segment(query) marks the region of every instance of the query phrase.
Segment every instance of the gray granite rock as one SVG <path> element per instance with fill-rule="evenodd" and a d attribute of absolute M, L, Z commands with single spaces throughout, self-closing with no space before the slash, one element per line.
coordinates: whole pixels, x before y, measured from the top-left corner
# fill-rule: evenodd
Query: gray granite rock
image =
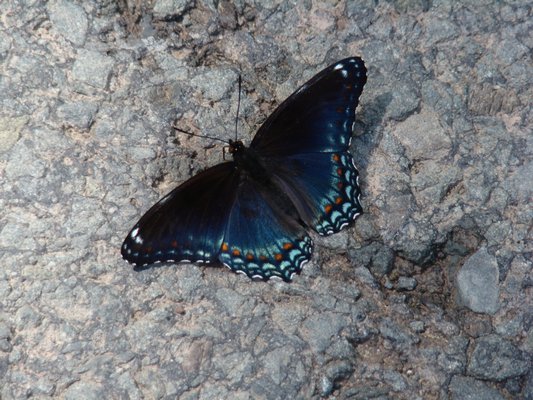
<path fill-rule="evenodd" d="M 28 117 L 16 117 L 14 118 L 4 118 L 0 119 L 0 154 L 5 153 L 13 147 L 20 137 L 21 131 L 26 123 L 28 122 Z"/>
<path fill-rule="evenodd" d="M 457 275 L 457 285 L 459 301 L 474 312 L 493 314 L 499 310 L 499 272 L 497 260 L 487 252 L 486 248 L 482 248 L 466 260 Z"/>
<path fill-rule="evenodd" d="M 321 396 L 325 397 L 330 395 L 332 392 L 334 387 L 333 383 L 329 378 L 324 376 L 321 380 Z"/>
<path fill-rule="evenodd" d="M 168 19 L 172 18 L 181 17 L 186 10 L 192 8 L 194 3 L 190 0 L 157 0 L 154 5 L 153 10 L 154 17 L 162 19 Z"/>
<path fill-rule="evenodd" d="M 88 129 L 93 122 L 96 113 L 98 109 L 97 105 L 95 104 L 79 102 L 73 103 L 66 103 L 58 107 L 57 116 L 65 125 L 83 129 Z"/>
<path fill-rule="evenodd" d="M 421 113 L 413 115 L 400 124 L 394 134 L 405 149 L 407 157 L 412 160 L 419 160 L 432 159 L 434 160 L 446 155 L 451 149 L 451 140 L 439 122 L 437 115 L 434 111 L 424 109 Z"/>
<path fill-rule="evenodd" d="M 504 398 L 502 394 L 497 390 L 487 385 L 485 382 L 468 377 L 456 375 L 450 381 L 448 388 L 450 395 L 450 399 L 457 400 L 503 400 Z"/>
<path fill-rule="evenodd" d="M 76 59 L 72 67 L 72 78 L 75 90 L 83 94 L 88 94 L 92 93 L 94 89 L 106 89 L 109 84 L 110 76 L 114 62 L 111 57 L 104 55 L 97 51 L 91 50 L 79 49 Z"/>
<path fill-rule="evenodd" d="M 73 400 L 82 398 L 92 400 L 100 399 L 104 394 L 104 389 L 101 384 L 98 384 L 94 382 L 85 382 L 81 381 L 73 384 L 66 390 L 64 395 L 65 399 L 69 400 Z"/>
<path fill-rule="evenodd" d="M 404 291 L 410 291 L 415 289 L 417 285 L 417 282 L 415 278 L 407 277 L 400 277 L 397 282 L 395 287 L 399 290 Z"/>
<path fill-rule="evenodd" d="M 523 396 L 525 400 L 529 400 L 533 399 L 533 375 L 530 370 L 527 376 L 525 382 L 525 384 L 523 390 Z"/>
<path fill-rule="evenodd" d="M 217 2 L 169 0 L 151 2 L 6 0 L 0 2 L 0 106 L 0 395 L 1 399 L 38 398 L 284 399 L 353 398 L 461 398 L 461 394 L 490 398 L 532 398 L 531 347 L 529 338 L 531 273 L 531 163 L 533 144 L 531 123 L 531 8 L 522 2 L 374 2 Z M 248 144 L 260 125 L 288 95 L 328 64 L 351 55 L 361 55 L 368 68 L 368 80 L 357 109 L 351 151 L 359 171 L 364 215 L 341 233 L 316 241 L 312 260 L 293 283 L 251 281 L 214 266 L 164 264 L 136 272 L 120 258 L 119 246 L 133 223 L 161 197 L 199 171 L 223 161 L 222 143 L 175 132 L 172 125 L 227 141 L 234 138 L 238 73 L 243 77 L 237 136 Z M 485 249 L 489 275 L 499 290 L 479 293 L 468 283 L 465 297 L 483 312 L 458 311 L 452 297 L 459 291 L 456 275 Z M 487 309 L 486 294 L 499 307 Z"/>
<path fill-rule="evenodd" d="M 50 3 L 48 6 L 49 15 L 53 26 L 58 32 L 75 45 L 82 46 L 85 42 L 88 29 L 88 19 L 82 7 L 69 1 L 63 0 L 58 0 Z"/>
<path fill-rule="evenodd" d="M 467 371 L 469 375 L 482 379 L 501 381 L 506 379 L 525 375 L 530 370 L 531 362 L 530 356 L 524 353 L 510 342 L 495 335 L 490 335 L 476 340 L 473 351 L 468 362 Z"/>

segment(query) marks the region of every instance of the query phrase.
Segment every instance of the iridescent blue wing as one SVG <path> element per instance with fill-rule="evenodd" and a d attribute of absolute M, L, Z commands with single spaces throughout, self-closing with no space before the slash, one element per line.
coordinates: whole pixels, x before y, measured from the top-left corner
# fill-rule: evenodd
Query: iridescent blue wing
<path fill-rule="evenodd" d="M 273 158 L 268 161 L 274 182 L 284 191 L 294 204 L 302 220 L 321 235 L 328 235 L 339 231 L 354 220 L 362 211 L 359 200 L 360 192 L 358 181 L 358 173 L 350 153 L 346 151 L 333 153 L 310 153 L 294 155 L 281 158 Z"/>
<path fill-rule="evenodd" d="M 284 191 L 294 204 L 302 220 L 320 234 L 328 235 L 339 231 L 362 212 L 359 200 L 358 172 L 348 151 L 355 117 L 355 110 L 366 80 L 366 69 L 363 62 L 360 58 L 355 57 L 342 60 L 330 66 L 318 74 L 305 84 L 279 106 L 259 130 L 250 147 L 257 152 L 278 186 Z"/>
<path fill-rule="evenodd" d="M 282 103 L 268 118 L 258 131 L 250 146 L 263 156 L 268 157 L 319 152 L 339 152 L 346 151 L 349 146 L 355 119 L 355 111 L 366 80 L 366 69 L 362 60 L 358 57 L 352 57 L 340 61 L 326 68 L 302 86 Z"/>
<path fill-rule="evenodd" d="M 276 188 L 262 186 L 249 179 L 243 179 L 239 187 L 227 224 L 219 258 L 221 262 L 236 272 L 244 273 L 251 278 L 257 277 L 266 280 L 272 277 L 278 277 L 287 282 L 291 280 L 294 273 L 299 273 L 305 263 L 311 258 L 312 250 L 312 242 L 301 223 L 297 219 L 297 214 L 289 200 L 280 193 L 276 193 Z"/>
<path fill-rule="evenodd" d="M 138 266 L 167 261 L 179 262 L 184 261 L 209 263 L 217 260 L 229 215 L 237 190 L 240 174 L 236 171 L 234 162 L 228 162 L 217 165 L 202 172 L 187 181 L 175 189 L 152 207 L 139 221 L 130 232 L 122 245 L 121 252 L 124 259 Z"/>

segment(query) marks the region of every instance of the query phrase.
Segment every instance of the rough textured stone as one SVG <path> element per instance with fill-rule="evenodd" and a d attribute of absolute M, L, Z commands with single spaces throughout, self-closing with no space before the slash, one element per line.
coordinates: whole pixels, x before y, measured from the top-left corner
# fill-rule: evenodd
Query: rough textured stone
<path fill-rule="evenodd" d="M 450 399 L 455 400 L 503 400 L 504 398 L 501 393 L 497 390 L 488 386 L 487 384 L 480 380 L 477 380 L 469 377 L 459 376 L 454 376 L 451 380 L 449 386 Z"/>
<path fill-rule="evenodd" d="M 81 93 L 86 94 L 90 93 L 88 88 L 106 89 L 109 83 L 110 75 L 114 62 L 112 58 L 104 55 L 97 51 L 80 49 L 75 62 L 72 68 L 72 78 L 74 81 L 76 89 Z"/>
<path fill-rule="evenodd" d="M 403 290 L 410 291 L 415 289 L 417 285 L 417 283 L 416 279 L 412 278 L 404 277 L 400 277 L 397 282 L 396 286 L 398 290 Z"/>
<path fill-rule="evenodd" d="M 48 7 L 50 18 L 54 27 L 66 38 L 78 46 L 82 46 L 85 42 L 88 28 L 88 20 L 83 8 L 71 2 L 63 0 L 58 0 L 50 3 Z"/>
<path fill-rule="evenodd" d="M 0 118 L 0 154 L 6 152 L 11 149 L 20 137 L 20 133 L 25 124 L 29 121 L 27 117 L 19 117 L 15 118 Z"/>
<path fill-rule="evenodd" d="M 451 140 L 442 127 L 438 120 L 437 114 L 429 110 L 423 110 L 421 113 L 413 115 L 398 125 L 394 133 L 395 136 L 400 142 L 405 149 L 407 157 L 412 160 L 417 160 L 436 159 L 447 154 L 451 149 Z"/>
<path fill-rule="evenodd" d="M 97 111 L 97 106 L 94 104 L 78 102 L 73 103 L 68 103 L 63 105 L 58 108 L 58 118 L 61 119 L 66 126 L 73 126 L 79 128 L 86 129 L 90 127 L 94 120 L 95 115 Z"/>
<path fill-rule="evenodd" d="M 531 345 L 532 229 L 531 185 L 533 148 L 531 109 L 531 7 L 523 2 L 336 1 L 198 2 L 187 0 L 128 1 L 2 0 L 0 4 L 0 391 L 1 399 L 48 398 L 209 399 L 428 398 L 460 398 L 463 393 L 489 398 L 532 398 Z M 329 63 L 351 55 L 361 55 L 368 68 L 368 80 L 357 110 L 351 149 L 360 177 L 364 214 L 340 233 L 316 241 L 312 260 L 293 283 L 252 281 L 214 266 L 164 264 L 136 272 L 120 258 L 120 246 L 129 229 L 152 204 L 195 173 L 230 158 L 219 141 L 178 133 L 172 126 L 227 141 L 235 137 L 235 117 L 238 103 L 237 76 L 243 76 L 237 135 L 248 145 L 260 125 L 284 99 Z M 490 297 L 499 307 L 476 313 L 459 309 L 451 299 L 458 293 L 457 273 L 477 259 L 480 251 L 488 261 L 490 278 L 500 286 Z M 474 305 L 487 296 L 469 287 L 465 294 Z"/>
<path fill-rule="evenodd" d="M 531 364 L 530 357 L 518 349 L 510 342 L 495 335 L 490 335 L 477 340 L 468 364 L 467 371 L 470 375 L 483 379 L 499 381 L 513 377 L 521 376 L 525 374 L 529 371 Z"/>
<path fill-rule="evenodd" d="M 499 271 L 496 259 L 487 252 L 486 248 L 482 248 L 467 259 L 461 268 L 457 276 L 457 280 L 458 294 L 461 302 L 467 307 L 473 311 L 483 313 L 493 314 L 499 310 Z"/>
<path fill-rule="evenodd" d="M 194 3 L 190 0 L 157 0 L 154 5 L 153 12 L 155 18 L 166 19 L 181 16 L 185 10 L 191 8 Z"/>

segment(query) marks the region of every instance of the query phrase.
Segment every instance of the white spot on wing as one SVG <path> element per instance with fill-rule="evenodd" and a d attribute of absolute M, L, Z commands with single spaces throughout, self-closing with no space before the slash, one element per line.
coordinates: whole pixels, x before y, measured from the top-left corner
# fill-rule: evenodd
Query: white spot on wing
<path fill-rule="evenodd" d="M 337 63 L 339 64 L 335 65 L 333 69 L 334 71 L 342 69 L 344 67 L 342 63 Z"/>
<path fill-rule="evenodd" d="M 161 199 L 159 203 L 160 203 L 160 205 L 164 204 L 169 200 L 170 196 L 170 194 L 166 195 L 163 199 Z"/>

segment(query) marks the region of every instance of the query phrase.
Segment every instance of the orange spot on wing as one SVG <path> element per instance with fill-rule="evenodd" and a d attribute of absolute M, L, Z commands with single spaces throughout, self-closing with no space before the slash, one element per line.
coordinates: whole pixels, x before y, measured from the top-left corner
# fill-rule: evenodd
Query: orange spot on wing
<path fill-rule="evenodd" d="M 275 260 L 279 262 L 279 260 L 280 262 L 283 258 L 282 254 L 278 253 L 276 254 L 275 255 Z"/>
<path fill-rule="evenodd" d="M 339 107 L 336 109 L 337 113 L 342 113 L 344 112 L 344 108 L 343 107 Z"/>
<path fill-rule="evenodd" d="M 293 244 L 289 242 L 283 244 L 283 249 L 288 250 L 292 249 L 293 248 Z"/>
<path fill-rule="evenodd" d="M 342 189 L 344 186 L 343 182 L 339 181 L 337 184 L 338 189 Z"/>
<path fill-rule="evenodd" d="M 229 248 L 228 249 L 228 245 L 227 243 L 223 243 L 221 247 L 221 249 L 223 252 L 227 252 Z"/>
<path fill-rule="evenodd" d="M 259 258 L 261 261 L 266 261 L 267 259 L 267 257 L 263 255 L 260 255 Z"/>
<path fill-rule="evenodd" d="M 339 176 L 342 176 L 343 174 L 343 172 L 342 168 L 337 168 L 337 171 L 336 171 Z"/>
<path fill-rule="evenodd" d="M 324 207 L 325 212 L 329 214 L 331 211 L 333 207 L 331 207 L 333 206 L 329 204 Z"/>
<path fill-rule="evenodd" d="M 171 246 L 175 248 L 179 245 L 178 244 L 176 240 L 174 240 L 171 242 Z"/>
<path fill-rule="evenodd" d="M 333 161 L 337 162 L 341 159 L 340 158 L 338 154 L 333 154 L 332 158 L 333 160 Z"/>
<path fill-rule="evenodd" d="M 234 249 L 232 253 L 234 257 L 235 256 L 240 256 L 241 253 L 240 252 L 238 249 Z"/>
<path fill-rule="evenodd" d="M 254 259 L 254 257 L 252 253 L 247 253 L 246 258 L 246 259 L 250 261 Z"/>
<path fill-rule="evenodd" d="M 339 205 L 343 203 L 343 198 L 341 197 L 337 197 L 335 201 L 336 204 Z"/>

